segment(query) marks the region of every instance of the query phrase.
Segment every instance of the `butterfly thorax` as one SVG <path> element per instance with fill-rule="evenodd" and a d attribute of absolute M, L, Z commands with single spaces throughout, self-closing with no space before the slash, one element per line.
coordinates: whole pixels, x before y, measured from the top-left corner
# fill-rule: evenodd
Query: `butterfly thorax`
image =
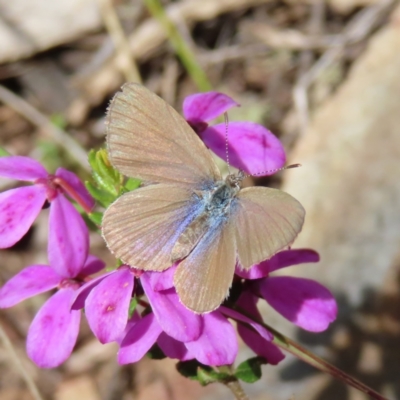
<path fill-rule="evenodd" d="M 233 203 L 240 188 L 240 183 L 242 179 L 237 175 L 230 175 L 223 181 L 216 181 L 210 189 L 195 191 L 194 195 L 198 197 L 203 203 L 203 211 L 189 224 L 178 238 L 171 252 L 171 261 L 175 262 L 188 256 L 190 253 L 203 237 L 215 225 L 223 224 L 227 219 Z"/>

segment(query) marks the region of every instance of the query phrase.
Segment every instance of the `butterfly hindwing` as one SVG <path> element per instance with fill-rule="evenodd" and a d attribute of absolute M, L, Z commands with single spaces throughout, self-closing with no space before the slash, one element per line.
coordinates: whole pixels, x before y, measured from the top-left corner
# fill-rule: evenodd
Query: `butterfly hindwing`
<path fill-rule="evenodd" d="M 217 308 L 227 296 L 232 282 L 236 261 L 236 244 L 234 234 L 234 228 L 230 221 L 223 221 L 219 223 L 214 224 L 189 255 L 179 264 L 174 276 L 174 284 L 180 299 L 183 304 L 194 312 L 200 313 L 209 312 Z"/>
<path fill-rule="evenodd" d="M 276 189 L 260 187 L 253 187 L 243 189 L 237 194 L 238 204 L 232 216 L 235 229 L 235 234 L 239 261 L 241 266 L 246 269 L 255 264 L 270 258 L 276 253 L 292 243 L 300 231 L 304 221 L 305 211 L 299 202 L 287 193 Z"/>

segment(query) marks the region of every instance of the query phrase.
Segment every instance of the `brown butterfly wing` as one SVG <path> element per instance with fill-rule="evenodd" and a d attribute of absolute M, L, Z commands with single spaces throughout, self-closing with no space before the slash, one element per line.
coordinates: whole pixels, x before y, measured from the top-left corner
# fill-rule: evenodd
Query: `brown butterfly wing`
<path fill-rule="evenodd" d="M 276 253 L 291 244 L 301 230 L 304 220 L 305 212 L 303 207 L 298 201 L 288 194 L 276 189 L 259 187 L 243 188 L 238 195 L 238 204 L 232 217 L 234 221 L 239 262 L 242 267 L 246 269 L 255 264 L 270 258 Z"/>
<path fill-rule="evenodd" d="M 124 262 L 136 268 L 145 270 L 162 271 L 171 266 L 171 251 L 178 237 L 196 214 L 196 203 L 193 199 L 192 193 L 185 187 L 167 184 L 158 184 L 143 187 L 123 195 L 110 205 L 104 214 L 102 224 L 102 234 L 108 246 L 113 253 Z"/>
<path fill-rule="evenodd" d="M 174 283 L 181 302 L 188 308 L 197 313 L 209 312 L 217 308 L 227 296 L 232 283 L 236 261 L 236 248 L 233 225 L 228 220 L 225 224 L 210 230 L 188 256 L 187 258 L 180 262 L 174 276 Z"/>
<path fill-rule="evenodd" d="M 110 105 L 106 121 L 107 129 L 107 143 L 111 162 L 120 172 L 127 176 L 139 178 L 144 181 L 155 183 L 159 182 L 168 183 L 168 182 L 195 188 L 200 181 L 221 179 L 220 173 L 208 150 L 185 120 L 170 106 L 166 102 L 143 86 L 133 83 L 123 85 L 122 91 L 116 94 Z"/>

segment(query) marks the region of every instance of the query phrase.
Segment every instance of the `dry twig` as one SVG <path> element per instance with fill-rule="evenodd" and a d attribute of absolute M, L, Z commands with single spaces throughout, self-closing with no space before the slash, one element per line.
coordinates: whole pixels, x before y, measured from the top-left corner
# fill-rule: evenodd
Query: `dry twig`
<path fill-rule="evenodd" d="M 25 368 L 14 348 L 10 340 L 0 324 L 0 338 L 2 342 L 4 347 L 8 352 L 16 367 L 20 373 L 26 384 L 32 396 L 36 400 L 44 400 L 39 391 L 34 381 Z"/>
<path fill-rule="evenodd" d="M 213 19 L 222 14 L 271 2 L 271 0 L 203 0 L 200 2 L 196 0 L 189 0 L 170 4 L 166 9 L 166 13 L 171 20 L 180 23 L 183 21 L 189 26 L 196 22 L 204 21 Z M 115 60 L 111 60 L 89 78 L 82 83 L 82 89 L 85 93 L 75 102 L 79 103 L 81 119 L 88 112 L 91 106 L 100 103 L 109 93 L 113 91 L 121 84 L 119 72 Z M 146 19 L 129 37 L 129 41 L 132 54 L 136 60 L 147 60 L 167 39 L 166 32 L 156 19 Z M 72 108 L 76 107 L 73 103 Z"/>
<path fill-rule="evenodd" d="M 98 0 L 103 19 L 106 27 L 113 41 L 117 52 L 117 56 L 115 60 L 115 64 L 119 70 L 123 73 L 126 80 L 133 82 L 141 82 L 141 77 L 136 64 L 127 39 L 125 35 L 114 7 L 111 0 Z"/>
<path fill-rule="evenodd" d="M 48 118 L 27 102 L 3 86 L 0 85 L 0 101 L 6 104 L 28 120 L 33 124 L 44 130 L 46 132 L 61 146 L 66 149 L 71 156 L 86 170 L 90 171 L 86 153 L 78 143 L 66 132 L 51 123 Z"/>

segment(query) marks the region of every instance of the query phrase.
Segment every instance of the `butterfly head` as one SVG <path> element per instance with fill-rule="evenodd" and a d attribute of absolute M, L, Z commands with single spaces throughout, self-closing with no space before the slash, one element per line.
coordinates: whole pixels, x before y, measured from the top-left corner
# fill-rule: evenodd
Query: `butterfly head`
<path fill-rule="evenodd" d="M 227 184 L 232 187 L 234 187 L 238 190 L 240 190 L 241 186 L 241 183 L 246 176 L 246 175 L 243 170 L 239 170 L 237 173 L 231 174 L 228 175 L 225 180 L 226 184 Z"/>

